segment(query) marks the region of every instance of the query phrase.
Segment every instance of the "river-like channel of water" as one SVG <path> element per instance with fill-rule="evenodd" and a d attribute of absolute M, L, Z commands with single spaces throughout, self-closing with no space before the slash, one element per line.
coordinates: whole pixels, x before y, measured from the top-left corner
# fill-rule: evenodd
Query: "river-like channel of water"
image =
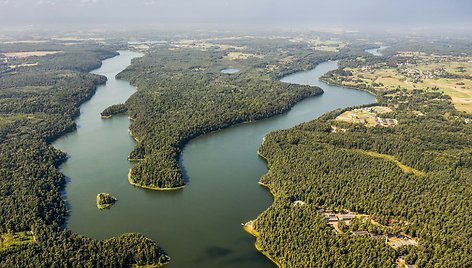
<path fill-rule="evenodd" d="M 326 92 L 322 95 L 308 98 L 295 105 L 288 113 L 251 123 L 240 124 L 193 139 L 184 147 L 180 161 L 189 182 L 185 189 L 176 191 L 154 191 L 132 187 L 127 180 L 127 173 L 132 164 L 126 158 L 136 142 L 128 134 L 129 120 L 126 115 L 115 116 L 110 119 L 101 119 L 99 113 L 110 105 L 124 102 L 135 90 L 128 82 L 115 79 L 115 75 L 127 67 L 132 59 L 142 55 L 128 51 L 120 51 L 120 55 L 104 61 L 102 66 L 92 73 L 104 75 L 109 79 L 106 84 L 98 87 L 95 95 L 80 107 L 81 114 L 76 120 L 79 129 L 58 139 L 53 145 L 71 156 L 61 167 L 61 171 L 69 178 L 65 188 L 65 198 L 71 210 L 66 227 L 74 232 L 98 239 L 105 239 L 128 232 L 138 232 L 153 239 L 168 252 L 172 259 L 168 267 L 239 267 L 275 267 L 272 263 L 255 249 L 253 237 L 245 233 L 240 223 L 253 219 L 272 204 L 272 197 L 268 190 L 257 184 L 258 180 L 267 170 L 265 162 L 257 156 L 257 150 L 266 134 L 271 131 L 292 127 L 303 122 L 315 119 L 324 113 L 338 108 L 375 102 L 375 97 L 366 92 L 327 85 L 318 80 L 324 73 L 337 68 L 337 62 L 325 62 L 310 71 L 293 74 L 283 78 L 283 82 L 320 86 Z M 118 198 L 118 202 L 108 210 L 98 211 L 94 198 L 100 192 L 107 192 Z"/>

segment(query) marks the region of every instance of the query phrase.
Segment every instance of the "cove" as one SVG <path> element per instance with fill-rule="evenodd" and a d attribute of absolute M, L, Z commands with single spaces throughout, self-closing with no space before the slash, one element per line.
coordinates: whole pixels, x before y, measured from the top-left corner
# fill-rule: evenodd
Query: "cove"
<path fill-rule="evenodd" d="M 138 232 L 156 241 L 172 258 L 168 267 L 254 267 L 261 268 L 275 266 L 254 248 L 254 238 L 244 231 L 240 223 L 253 219 L 270 206 L 273 200 L 268 190 L 257 183 L 260 177 L 267 172 L 266 164 L 257 154 L 257 150 L 267 132 L 292 127 L 303 122 L 312 120 L 324 113 L 339 108 L 375 102 L 375 97 L 366 92 L 327 85 L 317 80 L 321 75 L 338 67 L 336 62 L 325 62 L 310 71 L 293 74 L 283 78 L 283 82 L 321 86 L 326 93 L 322 95 L 308 98 L 298 103 L 288 112 L 268 119 L 237 125 L 196 138 L 185 145 L 180 158 L 180 164 L 189 183 L 182 191 L 154 191 L 134 187 L 128 183 L 127 174 L 132 164 L 126 159 L 134 144 L 134 140 L 128 135 L 129 119 L 123 114 L 108 119 L 101 119 L 99 113 L 111 104 L 122 103 L 136 90 L 126 81 L 115 80 L 115 75 L 127 67 L 132 59 L 141 54 L 122 50 L 119 56 L 104 61 L 101 67 L 93 72 L 107 76 L 109 81 L 98 89 L 92 99 L 81 106 L 81 114 L 76 120 L 79 129 L 58 139 L 53 145 L 71 156 L 61 167 L 61 171 L 69 178 L 65 188 L 65 198 L 70 210 L 66 229 L 97 239 L 105 239 L 128 232 Z M 95 195 L 101 192 L 107 192 L 118 198 L 118 202 L 108 210 L 98 211 L 95 202 Z"/>

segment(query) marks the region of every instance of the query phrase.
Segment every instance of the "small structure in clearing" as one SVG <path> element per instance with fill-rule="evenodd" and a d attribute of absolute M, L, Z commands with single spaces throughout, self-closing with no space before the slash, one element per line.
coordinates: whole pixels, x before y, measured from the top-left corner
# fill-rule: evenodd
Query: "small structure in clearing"
<path fill-rule="evenodd" d="M 292 203 L 294 207 L 295 206 L 301 206 L 305 205 L 305 202 L 300 200 L 297 200 Z"/>
<path fill-rule="evenodd" d="M 407 236 L 400 234 L 396 235 L 398 236 L 393 236 L 388 238 L 388 243 L 391 247 L 396 248 L 398 248 L 402 246 L 409 246 L 409 245 L 413 246 L 417 246 L 418 244 L 418 242 L 414 240 Z"/>
<path fill-rule="evenodd" d="M 393 248 L 398 248 L 402 246 L 417 246 L 418 242 L 414 239 L 410 237 L 391 226 L 385 226 L 375 221 L 371 216 L 363 214 L 357 214 L 353 212 L 345 210 L 340 212 L 326 210 L 324 209 L 316 209 L 317 213 L 323 214 L 327 224 L 331 226 L 337 234 L 350 234 L 355 236 L 368 235 L 373 239 L 377 239 L 384 240 L 386 244 L 387 244 Z"/>

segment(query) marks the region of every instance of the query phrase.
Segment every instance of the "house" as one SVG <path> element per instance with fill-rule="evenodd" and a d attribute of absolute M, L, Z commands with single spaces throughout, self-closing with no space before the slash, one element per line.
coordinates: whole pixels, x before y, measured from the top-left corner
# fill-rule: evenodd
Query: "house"
<path fill-rule="evenodd" d="M 386 235 L 372 235 L 371 233 L 371 238 L 376 239 L 384 240 L 386 244 L 388 241 L 388 236 Z"/>
<path fill-rule="evenodd" d="M 331 213 L 325 213 L 325 219 L 329 222 L 333 222 L 338 221 L 338 219 L 336 215 Z"/>
<path fill-rule="evenodd" d="M 353 233 L 352 231 L 353 235 L 366 235 L 370 234 L 366 231 L 353 231 Z"/>
<path fill-rule="evenodd" d="M 355 215 L 350 213 L 348 214 L 337 214 L 338 219 L 341 220 L 350 220 L 355 218 Z"/>

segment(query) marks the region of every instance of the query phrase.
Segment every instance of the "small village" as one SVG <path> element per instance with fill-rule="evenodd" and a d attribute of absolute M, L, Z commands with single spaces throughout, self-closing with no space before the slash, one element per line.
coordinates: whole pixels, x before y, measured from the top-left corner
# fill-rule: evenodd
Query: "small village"
<path fill-rule="evenodd" d="M 432 70 L 422 70 L 410 68 L 407 67 L 399 70 L 400 74 L 404 76 L 412 79 L 413 83 L 420 83 L 424 81 L 422 80 L 429 79 L 436 79 L 447 76 L 449 74 L 448 73 L 445 68 L 436 68 Z"/>
<path fill-rule="evenodd" d="M 323 214 L 326 221 L 328 225 L 332 226 L 334 230 L 337 234 L 341 234 L 345 233 L 339 227 L 339 223 L 342 222 L 349 226 L 351 220 L 358 219 L 365 221 L 370 219 L 370 223 L 383 227 L 383 226 L 371 219 L 369 215 L 361 214 L 357 214 L 350 211 L 335 212 L 331 211 L 327 211 L 323 209 L 319 209 L 318 212 Z M 395 235 L 379 234 L 370 233 L 366 230 L 349 230 L 350 233 L 357 236 L 362 235 L 367 235 L 374 239 L 382 239 L 393 248 L 398 248 L 402 246 L 406 246 L 411 245 L 415 246 L 419 243 L 406 235 L 399 233 Z"/>
<path fill-rule="evenodd" d="M 337 234 L 344 234 L 349 233 L 355 236 L 367 235 L 374 239 L 380 239 L 384 241 L 393 248 L 398 248 L 402 246 L 417 246 L 418 242 L 414 239 L 404 234 L 399 233 L 393 234 L 383 234 L 371 232 L 362 228 L 351 228 L 351 222 L 356 220 L 365 224 L 379 227 L 382 229 L 386 229 L 390 227 L 384 226 L 372 219 L 369 215 L 356 213 L 348 210 L 335 211 L 319 208 L 315 211 L 323 215 L 327 224 L 331 226 Z M 292 206 L 305 206 L 305 201 L 297 200 L 292 202 Z M 348 228 L 341 229 L 340 224 L 344 224 Z M 242 226 L 246 226 L 246 224 L 242 224 Z"/>

